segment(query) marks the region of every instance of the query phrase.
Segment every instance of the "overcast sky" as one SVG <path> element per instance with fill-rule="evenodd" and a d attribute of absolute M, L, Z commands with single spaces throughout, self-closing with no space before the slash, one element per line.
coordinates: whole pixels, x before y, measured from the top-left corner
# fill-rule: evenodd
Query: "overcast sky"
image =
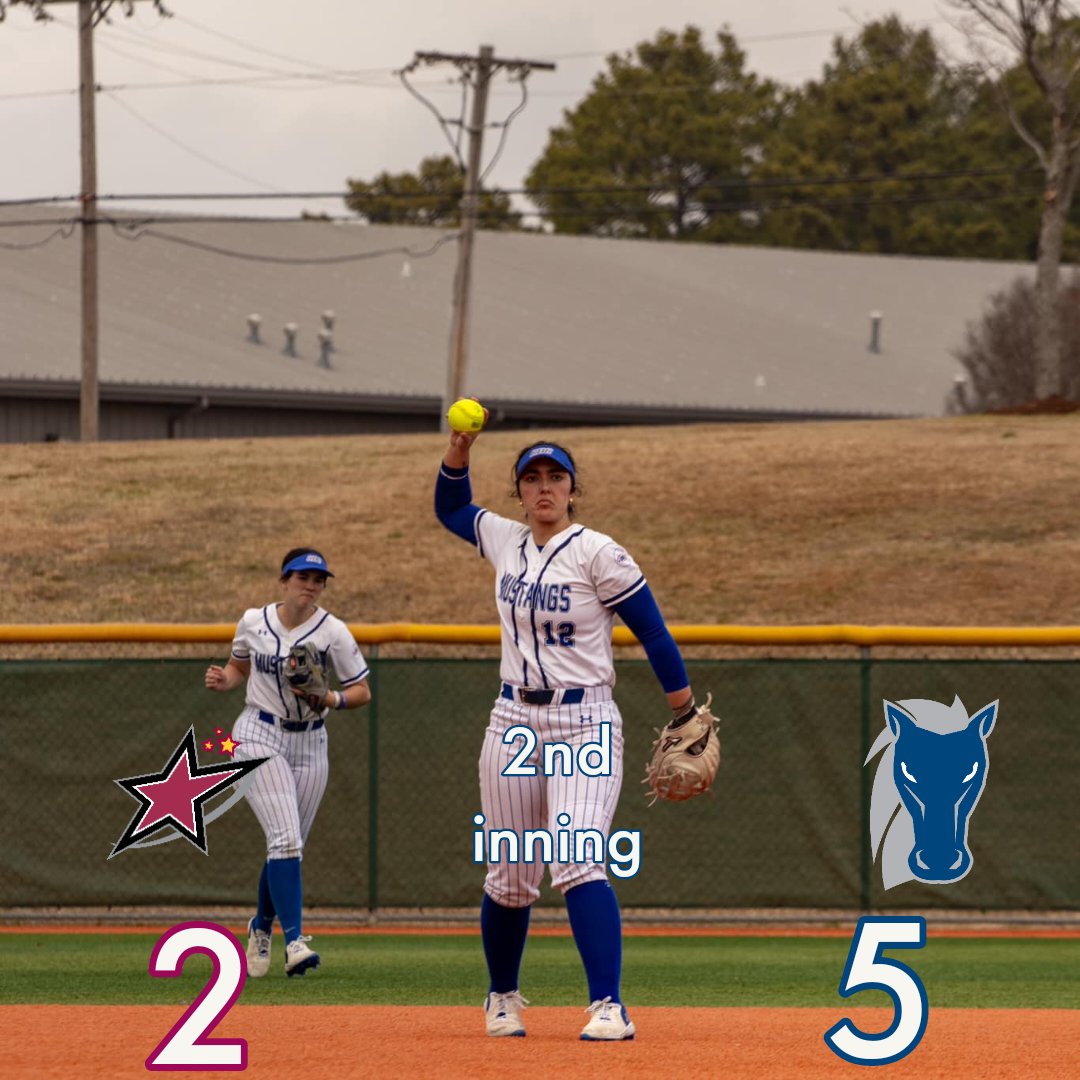
<path fill-rule="evenodd" d="M 557 71 L 532 73 L 528 106 L 515 122 L 490 181 L 504 188 L 518 187 L 545 146 L 548 130 L 583 97 L 610 52 L 627 50 L 664 28 L 700 27 L 709 38 L 726 22 L 746 50 L 753 71 L 793 85 L 819 75 L 835 33 L 856 33 L 859 24 L 893 11 L 960 50 L 944 4 L 930 0 L 730 0 L 724 5 L 711 0 L 458 0 L 400 0 L 396 3 L 355 0 L 164 0 L 175 17 L 162 20 L 148 0 L 139 0 L 133 18 L 124 18 L 119 1 L 96 33 L 98 144 L 100 193 L 334 191 L 343 189 L 346 177 L 370 178 L 381 170 L 412 171 L 423 157 L 449 149 L 433 114 L 403 89 L 393 73 L 420 51 L 475 53 L 481 44 L 492 44 L 498 56 L 554 61 Z M 79 187 L 76 4 L 50 4 L 55 22 L 36 23 L 28 6 L 9 8 L 0 30 L 0 199 L 76 193 Z M 415 83 L 448 117 L 460 114 L 460 92 L 452 82 L 452 67 L 418 70 Z M 341 202 L 228 203 L 231 213 L 298 213 L 301 208 L 341 213 Z M 519 100 L 519 90 L 501 77 L 493 86 L 489 120 L 504 118 Z M 285 71 L 314 77 L 286 82 Z M 487 151 L 494 150 L 497 133 L 488 132 Z"/>

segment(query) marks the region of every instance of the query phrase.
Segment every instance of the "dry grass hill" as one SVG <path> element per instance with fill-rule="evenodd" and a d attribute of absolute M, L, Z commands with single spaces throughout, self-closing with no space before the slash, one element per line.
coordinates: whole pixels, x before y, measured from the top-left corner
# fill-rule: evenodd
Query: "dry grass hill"
<path fill-rule="evenodd" d="M 577 457 L 583 487 L 579 520 L 618 538 L 641 563 L 670 623 L 897 623 L 923 625 L 1071 625 L 1080 623 L 1080 415 L 1037 417 L 982 417 L 893 422 L 571 430 L 556 434 Z M 4 446 L 0 458 L 6 622 L 127 621 L 232 622 L 244 608 L 273 599 L 280 556 L 294 544 L 319 546 L 337 572 L 326 605 L 350 622 L 494 622 L 490 566 L 437 524 L 432 511 L 432 485 L 445 439 L 425 436 Z M 519 509 L 510 495 L 509 466 L 527 433 L 490 433 L 481 437 L 472 454 L 475 500 L 509 516 Z"/>

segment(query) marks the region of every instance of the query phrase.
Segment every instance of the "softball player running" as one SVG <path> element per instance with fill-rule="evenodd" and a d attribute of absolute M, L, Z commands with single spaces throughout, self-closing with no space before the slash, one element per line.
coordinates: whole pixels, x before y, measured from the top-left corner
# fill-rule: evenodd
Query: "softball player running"
<path fill-rule="evenodd" d="M 257 913 L 248 923 L 247 965 L 249 977 L 265 976 L 270 968 L 272 924 L 277 916 L 285 936 L 285 974 L 298 976 L 319 965 L 320 957 L 309 945 L 310 937 L 302 934 L 302 852 L 328 781 L 326 716 L 329 710 L 356 708 L 367 704 L 372 696 L 366 681 L 369 669 L 346 624 L 317 605 L 329 577 L 333 577 L 322 554 L 312 548 L 295 548 L 284 557 L 281 570 L 282 601 L 246 611 L 238 624 L 226 667 L 211 665 L 204 676 L 207 689 L 228 692 L 246 681 L 246 705 L 233 728 L 237 760 L 270 759 L 254 773 L 246 796 L 266 836 L 267 856 L 259 879 Z M 292 646 L 314 642 L 326 665 L 333 668 L 343 690 L 328 690 L 315 709 L 281 677 L 281 664 Z"/>
<path fill-rule="evenodd" d="M 685 666 L 642 573 L 630 555 L 611 538 L 574 522 L 577 466 L 568 450 L 551 442 L 527 446 L 515 459 L 511 477 L 525 516 L 522 524 L 471 504 L 468 455 L 476 435 L 454 433 L 444 457 L 435 490 L 435 512 L 445 527 L 475 546 L 496 570 L 496 603 L 501 624 L 501 685 L 486 732 L 479 763 L 482 811 L 487 829 L 529 830 L 594 829 L 608 837 L 622 781 L 622 720 L 611 693 L 615 682 L 611 638 L 614 616 L 618 614 L 641 642 L 677 718 L 694 707 Z M 589 1019 L 579 1037 L 586 1040 L 631 1040 L 636 1031 L 621 1000 L 622 918 L 602 860 L 551 864 L 552 885 L 564 894 L 574 938 L 583 962 L 589 990 Z M 530 906 L 538 897 L 545 864 L 537 862 L 488 861 L 481 911 L 482 942 L 491 980 L 484 1010 L 488 1035 L 524 1036 L 519 971 L 529 924 Z M 518 724 L 531 728 L 538 740 L 531 762 L 539 763 L 546 742 L 575 746 L 597 741 L 598 724 L 611 724 L 611 775 L 542 775 L 505 775 L 508 764 L 522 748 L 521 741 L 503 742 L 505 731 Z"/>

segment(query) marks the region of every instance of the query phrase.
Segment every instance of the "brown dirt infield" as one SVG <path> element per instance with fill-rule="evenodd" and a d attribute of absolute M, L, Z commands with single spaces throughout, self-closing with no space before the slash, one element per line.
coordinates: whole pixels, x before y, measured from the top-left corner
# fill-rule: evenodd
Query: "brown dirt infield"
<path fill-rule="evenodd" d="M 528 1070 L 566 1077 L 664 1080 L 721 1077 L 733 1080 L 807 1080 L 865 1074 L 863 1068 L 837 1059 L 824 1044 L 823 1032 L 845 1014 L 864 1032 L 882 1031 L 892 1017 L 887 1009 L 640 1008 L 632 1010 L 639 1037 L 633 1042 L 609 1045 L 582 1043 L 576 1038 L 585 1017 L 577 1008 L 533 1008 L 525 1015 L 530 1035 L 524 1039 L 488 1039 L 483 1035 L 481 1011 L 477 1007 L 419 1008 L 352 1006 L 239 1006 L 227 1015 L 213 1035 L 248 1040 L 248 1075 L 263 1080 L 291 1080 L 317 1072 L 325 1076 L 455 1080 L 506 1076 Z M 1080 1010 L 931 1009 L 924 1040 L 907 1058 L 886 1067 L 888 1079 L 949 1080 L 965 1075 L 990 1080 L 1062 1080 L 1080 1075 Z M 0 1028 L 4 1033 L 3 1075 L 14 1080 L 108 1080 L 148 1076 L 143 1061 L 178 1018 L 182 1009 L 154 1006 L 11 1006 L 0 1008 Z"/>

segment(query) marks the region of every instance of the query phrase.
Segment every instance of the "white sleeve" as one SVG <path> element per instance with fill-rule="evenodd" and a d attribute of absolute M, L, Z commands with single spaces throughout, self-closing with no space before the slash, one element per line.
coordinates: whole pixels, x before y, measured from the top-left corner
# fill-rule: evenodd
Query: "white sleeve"
<path fill-rule="evenodd" d="M 251 610 L 245 612 L 238 622 L 231 648 L 231 658 L 241 662 L 250 662 L 251 648 L 249 630 Z"/>
<path fill-rule="evenodd" d="M 591 574 L 600 602 L 607 607 L 613 607 L 641 589 L 647 583 L 643 573 L 628 552 L 606 536 L 605 541 L 592 560 Z"/>
<path fill-rule="evenodd" d="M 332 665 L 342 687 L 346 687 L 356 684 L 368 676 L 370 669 L 364 658 L 358 645 L 344 622 L 335 618 L 332 638 L 328 650 Z"/>
<path fill-rule="evenodd" d="M 526 526 L 487 510 L 481 510 L 475 520 L 474 526 L 478 550 L 481 556 L 497 567 L 500 554 L 505 547 L 510 544 L 520 543 Z"/>

